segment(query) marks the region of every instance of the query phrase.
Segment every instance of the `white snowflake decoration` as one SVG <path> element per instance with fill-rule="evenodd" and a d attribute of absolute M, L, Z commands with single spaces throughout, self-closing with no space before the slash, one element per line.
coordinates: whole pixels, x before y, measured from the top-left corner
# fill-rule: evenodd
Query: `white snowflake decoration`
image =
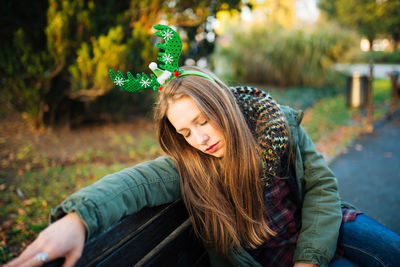
<path fill-rule="evenodd" d="M 141 86 L 145 88 L 149 87 L 150 85 L 150 80 L 148 79 L 142 78 L 140 82 Z"/>
<path fill-rule="evenodd" d="M 165 63 L 165 64 L 169 64 L 173 62 L 173 56 L 172 56 L 169 54 L 164 54 L 162 58 Z"/>
<path fill-rule="evenodd" d="M 120 77 L 117 77 L 114 81 L 117 86 L 122 86 L 124 84 L 124 80 Z"/>
<path fill-rule="evenodd" d="M 166 41 L 170 41 L 168 40 L 172 39 L 173 35 L 173 32 L 170 30 L 169 29 L 165 30 L 162 34 L 163 39 L 165 39 Z"/>

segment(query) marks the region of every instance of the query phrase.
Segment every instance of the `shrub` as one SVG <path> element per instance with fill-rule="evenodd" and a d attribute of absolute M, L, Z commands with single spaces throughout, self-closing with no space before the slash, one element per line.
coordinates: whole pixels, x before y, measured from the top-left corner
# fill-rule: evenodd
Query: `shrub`
<path fill-rule="evenodd" d="M 121 4 L 110 3 L 103 5 L 95 5 L 93 1 L 86 2 L 77 0 L 71 1 L 49 0 L 47 10 L 47 20 L 38 26 L 42 31 L 42 35 L 33 37 L 28 30 L 21 28 L 13 32 L 14 38 L 10 40 L 6 39 L 0 51 L 0 69 L 4 76 L 0 81 L 1 88 L 0 97 L 0 103 L 7 103 L 18 111 L 23 112 L 27 118 L 34 122 L 35 127 L 69 122 L 74 119 L 74 107 L 82 107 L 86 110 L 79 109 L 81 117 L 99 96 L 105 96 L 114 86 L 108 75 L 108 68 L 118 69 L 125 73 L 127 69 L 135 72 L 135 68 L 144 69 L 143 61 L 149 62 L 151 58 L 156 58 L 156 50 L 151 43 L 148 31 L 138 24 L 131 32 L 128 25 L 121 20 L 119 13 L 125 11 L 127 7 Z M 0 114 L 5 113 L 2 108 Z M 96 106 L 96 111 L 101 108 Z"/>
<path fill-rule="evenodd" d="M 123 32 L 122 27 L 118 26 L 115 28 L 111 28 L 106 36 L 101 34 L 97 39 L 93 38 L 90 43 L 86 42 L 82 43 L 80 48 L 77 52 L 77 59 L 69 68 L 71 84 L 70 95 L 73 98 L 87 97 L 88 99 L 92 94 L 95 99 L 111 89 L 109 76 L 108 73 L 108 68 L 125 68 L 125 62 L 120 59 L 126 58 L 128 48 L 126 44 L 122 44 L 123 37 Z"/>
<path fill-rule="evenodd" d="M 13 38 L 9 46 L 5 45 L 3 49 L 0 53 L 0 69 L 3 75 L 2 79 L 0 79 L 1 93 L 0 92 L 1 102 L 9 102 L 16 110 L 24 112 L 29 119 L 37 126 L 41 124 L 41 117 L 47 106 L 45 104 L 43 100 L 44 96 L 48 93 L 49 89 L 48 82 L 48 71 L 46 67 L 50 57 L 45 53 L 36 53 L 31 45 L 27 42 L 25 33 L 22 29 L 18 29 L 14 34 Z"/>
<path fill-rule="evenodd" d="M 231 36 L 223 36 L 223 38 L 231 40 L 228 44 L 218 43 L 213 58 L 216 73 L 225 79 L 250 83 L 265 84 L 281 86 L 319 86 L 325 84 L 326 76 L 330 68 L 343 54 L 349 50 L 353 42 L 350 34 L 335 28 L 321 28 L 310 32 L 300 29 L 285 29 L 278 27 L 253 27 L 246 31 L 242 30 L 238 27 L 230 31 Z"/>

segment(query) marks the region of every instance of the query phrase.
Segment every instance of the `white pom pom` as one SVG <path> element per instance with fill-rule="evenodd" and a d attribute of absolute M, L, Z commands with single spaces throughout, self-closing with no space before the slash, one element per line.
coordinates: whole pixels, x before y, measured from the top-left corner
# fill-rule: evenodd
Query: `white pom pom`
<path fill-rule="evenodd" d="M 158 65 L 157 67 L 157 63 L 153 62 L 152 61 L 149 65 L 149 67 L 152 71 L 153 70 L 157 69 Z"/>
<path fill-rule="evenodd" d="M 157 81 L 161 84 L 163 85 L 167 79 L 168 80 L 171 76 L 173 74 L 169 71 L 164 71 L 162 75 L 157 78 Z"/>

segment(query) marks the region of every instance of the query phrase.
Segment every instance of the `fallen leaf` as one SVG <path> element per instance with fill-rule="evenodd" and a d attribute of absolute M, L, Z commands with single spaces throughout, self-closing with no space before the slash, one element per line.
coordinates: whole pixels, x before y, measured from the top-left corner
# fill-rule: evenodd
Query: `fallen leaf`
<path fill-rule="evenodd" d="M 16 192 L 18 196 L 18 197 L 23 198 L 24 196 L 23 191 L 22 193 L 21 189 L 17 188 Z"/>
<path fill-rule="evenodd" d="M 392 158 L 392 152 L 385 152 L 384 154 L 384 158 Z"/>
<path fill-rule="evenodd" d="M 24 215 L 25 214 L 25 210 L 21 208 L 17 208 L 19 209 L 17 210 L 19 215 Z"/>
<path fill-rule="evenodd" d="M 24 200 L 23 203 L 25 205 L 31 205 L 33 203 L 32 199 L 26 199 L 28 200 Z"/>
<path fill-rule="evenodd" d="M 363 150 L 363 146 L 361 144 L 357 144 L 356 143 L 355 148 L 357 151 L 362 151 Z"/>

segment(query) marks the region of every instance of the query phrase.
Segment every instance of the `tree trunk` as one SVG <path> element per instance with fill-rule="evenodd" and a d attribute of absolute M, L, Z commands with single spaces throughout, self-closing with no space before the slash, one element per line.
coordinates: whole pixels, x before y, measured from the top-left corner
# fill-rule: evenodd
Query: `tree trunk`
<path fill-rule="evenodd" d="M 393 51 L 395 51 L 397 49 L 400 38 L 400 36 L 398 34 L 394 34 L 392 35 L 393 43 Z"/>
<path fill-rule="evenodd" d="M 370 37 L 368 37 L 369 45 L 369 51 L 372 51 L 373 49 L 373 44 L 374 38 Z"/>

